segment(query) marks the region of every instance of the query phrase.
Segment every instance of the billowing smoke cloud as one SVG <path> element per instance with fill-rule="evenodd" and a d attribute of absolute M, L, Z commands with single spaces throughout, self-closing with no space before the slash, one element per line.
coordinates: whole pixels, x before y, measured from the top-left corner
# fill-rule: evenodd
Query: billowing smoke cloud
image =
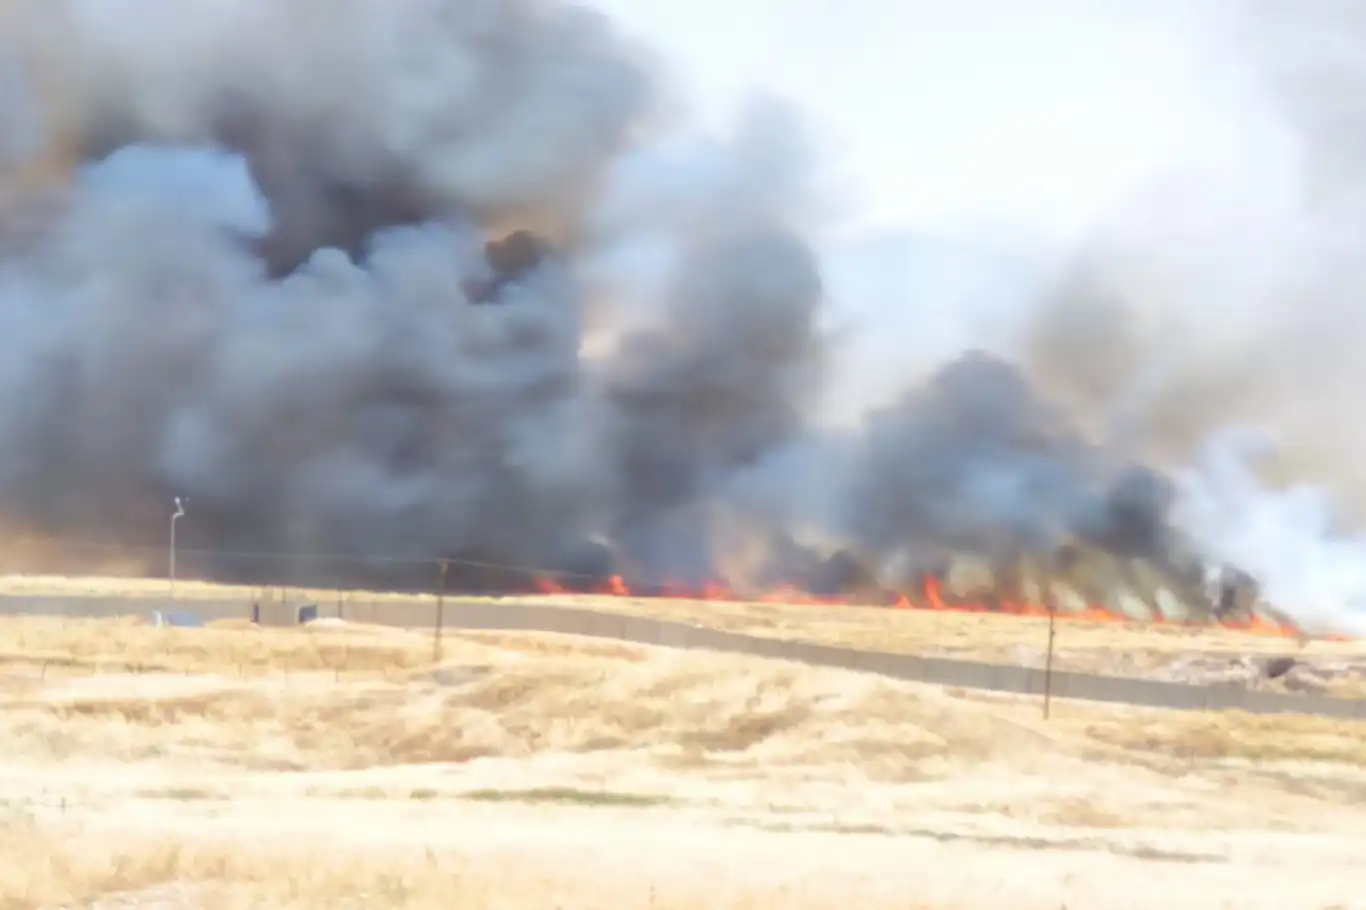
<path fill-rule="evenodd" d="M 1164 520 L 1172 500 L 1160 476 L 1122 463 L 1089 443 L 1059 412 L 1039 399 L 1018 369 L 983 354 L 970 354 L 937 373 L 926 386 L 912 390 L 892 406 L 874 415 L 864 440 L 864 455 L 854 499 L 860 536 L 887 558 L 901 550 L 932 557 L 957 550 L 994 550 L 998 558 L 1017 552 L 1052 552 L 1078 535 L 1143 558 L 1164 558 Z"/>
<path fill-rule="evenodd" d="M 1082 541 L 1162 565 L 1176 549 L 1178 518 L 1219 558 L 1260 565 L 1264 550 L 1229 541 L 1230 489 L 1209 486 L 1207 469 L 1165 476 L 1134 463 L 1139 452 L 1185 467 L 1211 427 L 1269 412 L 1306 432 L 1333 409 L 1309 415 L 1293 406 L 1298 391 L 1355 376 L 1326 304 L 1309 322 L 1282 292 L 1307 274 L 1254 250 L 1317 248 L 1303 233 L 1256 234 L 1244 212 L 1210 204 L 1176 220 L 1162 203 L 1095 244 L 1061 288 L 1032 315 L 1021 363 L 970 353 L 901 394 L 854 432 L 826 430 L 813 417 L 837 353 L 816 242 L 823 202 L 802 127 L 780 101 L 759 99 L 719 136 L 674 128 L 649 59 L 593 11 L 542 0 L 330 0 L 13 2 L 0 13 L 0 165 L 6 190 L 0 291 L 0 521 L 57 538 L 161 542 L 171 496 L 189 498 L 186 545 L 222 551 L 297 553 L 307 570 L 337 578 L 307 553 L 370 559 L 369 578 L 390 577 L 381 557 L 541 567 L 603 575 L 624 566 L 645 579 L 781 578 L 806 557 L 797 539 L 823 538 L 883 567 L 966 550 L 1001 558 Z M 199 570 L 239 576 L 280 567 L 222 557 Z M 1336 343 L 1312 379 L 1295 372 L 1298 357 Z M 1251 223 L 1276 223 L 1285 200 L 1274 198 Z M 1247 354 L 1275 373 L 1243 383 Z M 1336 592 L 1320 587 L 1313 606 L 1332 611 Z M 1281 572 L 1270 587 L 1289 598 L 1297 586 Z"/>
<path fill-rule="evenodd" d="M 1253 472 L 1259 460 L 1272 452 L 1266 436 L 1253 432 L 1232 430 L 1209 439 L 1195 463 L 1182 472 L 1181 522 L 1215 555 L 1233 564 L 1259 568 L 1258 580 L 1266 597 L 1274 602 L 1293 603 L 1301 615 L 1321 621 L 1338 618 L 1355 627 L 1354 617 L 1366 612 L 1366 537 L 1346 531 L 1334 518 L 1338 509 L 1324 489 L 1295 484 L 1270 492 Z"/>
<path fill-rule="evenodd" d="M 1332 2 L 1286 5 L 1249 0 L 1210 8 L 1204 23 L 1220 49 L 1234 48 L 1237 90 L 1226 94 L 1225 115 L 1247 127 L 1247 146 L 1213 173 L 1176 174 L 1144 187 L 1097 230 L 1031 312 L 1023 359 L 1030 374 L 1048 391 L 1116 438 L 1177 471 L 1182 496 L 1181 519 L 1207 552 L 1237 561 L 1259 577 L 1270 595 L 1305 615 L 1337 624 L 1363 626 L 1365 546 L 1349 532 L 1366 518 L 1366 489 L 1359 470 L 1366 443 L 1354 406 L 1356 390 L 1366 386 L 1359 346 L 1366 337 L 1366 313 L 1355 301 L 1364 277 L 1359 248 L 1366 236 L 1366 172 L 1361 168 L 1361 137 L 1366 134 L 1366 21 L 1352 5 Z M 1249 430 L 1263 442 L 1248 448 Z"/>
<path fill-rule="evenodd" d="M 5 127 L 4 135 L 0 137 L 0 167 L 9 168 L 38 152 L 42 144 L 43 129 L 27 73 L 11 58 L 0 59 L 0 121 Z"/>
<path fill-rule="evenodd" d="M 191 500 L 186 540 L 221 549 L 421 558 L 454 556 L 497 563 L 574 568 L 593 563 L 595 535 L 626 541 L 644 566 L 704 574 L 707 547 L 662 535 L 667 514 L 720 491 L 728 476 L 799 435 L 823 362 L 820 273 L 800 224 L 808 170 L 799 129 L 775 102 L 755 105 L 730 134 L 691 147 L 653 138 L 658 87 L 642 56 L 593 12 L 561 4 L 489 2 L 165 4 L 156 2 L 35 4 L 8 9 L 9 38 L 49 64 L 44 73 L 82 160 L 55 211 L 0 270 L 0 331 L 7 345 L 0 390 L 0 506 L 9 520 L 59 536 L 158 540 L 172 494 Z M 3 127 L 29 124 L 34 95 L 13 79 Z M 617 310 L 588 320 L 595 300 L 611 298 Z M 607 352 L 584 354 L 597 335 Z"/>

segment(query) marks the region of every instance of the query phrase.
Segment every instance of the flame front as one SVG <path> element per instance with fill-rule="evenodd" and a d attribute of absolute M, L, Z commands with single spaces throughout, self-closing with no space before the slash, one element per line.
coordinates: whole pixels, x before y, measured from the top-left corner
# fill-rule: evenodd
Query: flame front
<path fill-rule="evenodd" d="M 569 595 L 589 593 L 599 596 L 650 598 L 720 602 L 785 604 L 801 606 L 878 606 L 904 610 L 922 610 L 958 613 L 1000 614 L 1019 617 L 1047 618 L 1051 615 L 1058 621 L 1186 627 L 1212 626 L 1240 633 L 1269 637 L 1304 638 L 1303 631 L 1292 625 L 1278 623 L 1254 611 L 1251 616 L 1208 623 L 1175 621 L 1158 615 L 1150 620 L 1137 620 L 1097 603 L 1079 611 L 1050 610 L 1047 604 L 1005 599 L 998 604 L 949 597 L 940 579 L 926 576 L 922 589 L 914 595 L 897 594 L 878 604 L 843 596 L 818 596 L 791 585 L 780 586 L 754 595 L 743 594 L 720 582 L 708 582 L 695 586 L 666 582 L 660 585 L 634 589 L 618 574 L 587 592 L 570 588 L 550 578 L 537 579 L 535 589 L 544 595 Z M 1350 640 L 1350 636 L 1326 635 L 1324 640 Z"/>

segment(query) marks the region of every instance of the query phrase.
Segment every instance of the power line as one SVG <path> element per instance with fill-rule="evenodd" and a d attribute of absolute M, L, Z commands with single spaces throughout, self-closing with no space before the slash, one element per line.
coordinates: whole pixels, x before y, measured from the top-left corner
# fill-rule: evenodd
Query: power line
<path fill-rule="evenodd" d="M 212 548 L 189 548 L 181 546 L 176 550 L 180 556 L 203 557 L 224 559 L 343 565 L 386 566 L 439 566 L 442 562 L 449 566 L 522 573 L 531 577 L 553 579 L 579 579 L 591 581 L 604 581 L 604 576 L 600 574 L 530 565 L 505 563 L 456 557 L 435 556 L 420 557 L 379 554 L 357 554 L 296 551 L 267 551 Z M 101 550 L 122 553 L 138 552 L 161 553 L 161 548 L 150 545 L 78 540 L 61 540 L 60 547 L 67 550 Z"/>

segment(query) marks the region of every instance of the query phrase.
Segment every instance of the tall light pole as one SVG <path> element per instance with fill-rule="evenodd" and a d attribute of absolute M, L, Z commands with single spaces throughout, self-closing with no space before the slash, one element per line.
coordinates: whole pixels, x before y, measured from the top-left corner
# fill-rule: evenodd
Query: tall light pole
<path fill-rule="evenodd" d="M 170 517 L 169 536 L 168 574 L 170 589 L 170 598 L 174 601 L 175 594 L 176 572 L 176 521 L 186 514 L 181 498 L 175 496 L 174 500 L 175 510 Z"/>

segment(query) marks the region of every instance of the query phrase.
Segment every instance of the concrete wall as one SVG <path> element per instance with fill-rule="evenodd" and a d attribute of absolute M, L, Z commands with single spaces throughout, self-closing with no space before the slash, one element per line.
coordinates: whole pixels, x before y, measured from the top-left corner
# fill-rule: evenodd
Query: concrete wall
<path fill-rule="evenodd" d="M 991 691 L 1042 695 L 1046 674 L 1031 668 L 861 650 L 731 633 L 673 622 L 573 608 L 514 602 L 464 602 L 451 600 L 444 604 L 442 624 L 448 629 L 544 631 L 598 637 L 650 645 L 747 654 L 884 675 L 905 680 Z M 1052 692 L 1055 697 L 1186 710 L 1240 710 L 1255 713 L 1291 713 L 1366 720 L 1366 700 L 1250 692 L 1233 686 L 1204 686 L 1059 671 L 1052 674 Z M 191 613 L 207 621 L 253 617 L 253 604 L 246 600 L 154 600 L 89 597 L 0 597 L 0 615 L 36 615 L 82 617 L 147 616 L 154 611 Z M 320 617 L 341 617 L 351 621 L 430 629 L 436 622 L 435 603 L 390 603 L 346 602 L 318 605 Z M 266 601 L 259 604 L 262 625 L 295 625 L 297 604 Z"/>

